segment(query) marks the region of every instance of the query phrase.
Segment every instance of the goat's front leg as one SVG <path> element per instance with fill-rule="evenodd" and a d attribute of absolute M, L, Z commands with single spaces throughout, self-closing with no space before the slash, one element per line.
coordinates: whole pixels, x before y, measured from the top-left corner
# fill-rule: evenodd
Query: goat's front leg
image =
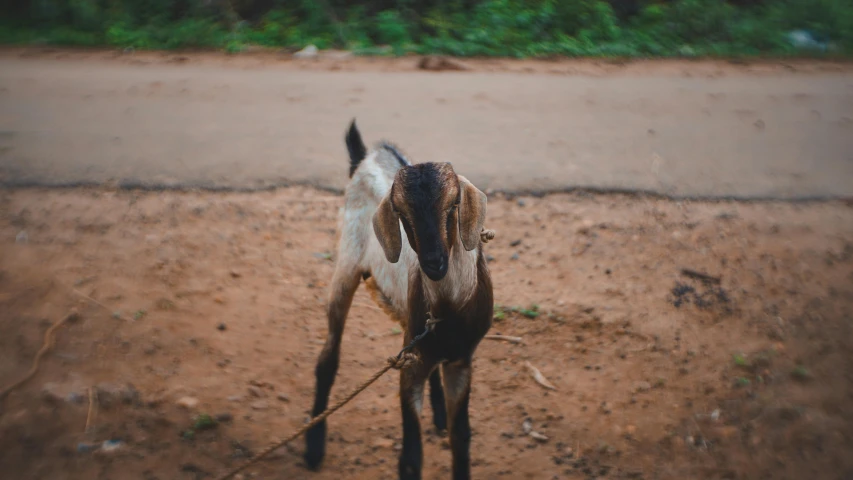
<path fill-rule="evenodd" d="M 341 266 L 336 269 L 332 282 L 332 290 L 328 308 L 328 331 L 326 341 L 320 355 L 315 369 L 316 385 L 315 397 L 312 412 L 312 417 L 319 415 L 327 408 L 330 393 L 338 368 L 342 336 L 347 315 L 351 305 L 354 294 L 360 282 L 360 274 L 356 269 Z M 326 422 L 324 421 L 309 429 L 306 435 L 306 449 L 304 455 L 304 459 L 309 468 L 316 469 L 324 458 L 326 439 Z"/>
<path fill-rule="evenodd" d="M 403 429 L 403 441 L 402 450 L 399 460 L 399 479 L 404 480 L 420 480 L 423 460 L 422 439 L 419 418 L 422 408 L 425 382 L 435 364 L 420 356 L 420 361 L 401 371 L 400 378 L 400 395 Z"/>
<path fill-rule="evenodd" d="M 447 407 L 449 436 L 452 453 L 452 480 L 465 480 L 470 478 L 470 447 L 471 431 L 468 412 L 472 372 L 471 359 L 465 359 L 442 365 L 442 376 Z"/>

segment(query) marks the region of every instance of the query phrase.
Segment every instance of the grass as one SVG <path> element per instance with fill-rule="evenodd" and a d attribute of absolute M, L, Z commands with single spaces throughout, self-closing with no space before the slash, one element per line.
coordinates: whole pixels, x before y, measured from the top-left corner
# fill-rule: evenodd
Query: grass
<path fill-rule="evenodd" d="M 46 2 L 13 2 L 0 10 L 0 43 L 96 46 L 142 49 L 206 48 L 238 54 L 250 46 L 301 48 L 312 43 L 319 48 L 344 48 L 362 55 L 445 54 L 455 56 L 540 57 L 674 57 L 843 56 L 853 53 L 853 4 L 848 0 L 780 0 L 738 7 L 720 0 L 675 0 L 642 4 L 638 12 L 615 12 L 610 3 L 598 0 L 485 0 L 469 2 L 312 2 L 305 0 L 290 2 L 268 2 L 274 8 L 260 6 L 261 0 L 246 0 L 236 3 L 199 0 L 115 0 L 107 3 L 88 0 L 54 0 Z M 786 35 L 795 29 L 808 30 L 817 41 L 811 46 L 796 49 Z M 244 11 L 233 11 L 232 3 Z"/>

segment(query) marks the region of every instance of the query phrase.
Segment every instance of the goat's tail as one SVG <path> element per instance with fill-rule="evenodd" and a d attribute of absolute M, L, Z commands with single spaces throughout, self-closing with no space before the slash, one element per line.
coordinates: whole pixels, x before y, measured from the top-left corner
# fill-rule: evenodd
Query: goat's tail
<path fill-rule="evenodd" d="M 350 164 L 349 177 L 351 178 L 359 165 L 366 157 L 367 153 L 366 147 L 362 139 L 361 135 L 356 126 L 355 119 L 353 119 L 346 135 L 345 140 L 350 160 Z"/>

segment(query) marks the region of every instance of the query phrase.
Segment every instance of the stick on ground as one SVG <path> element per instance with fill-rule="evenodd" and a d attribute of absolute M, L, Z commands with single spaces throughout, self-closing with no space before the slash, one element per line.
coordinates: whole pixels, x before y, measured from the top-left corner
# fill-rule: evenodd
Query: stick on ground
<path fill-rule="evenodd" d="M 51 325 L 45 333 L 42 347 L 37 353 L 30 369 L 24 377 L 0 390 L 0 400 L 4 399 L 11 391 L 17 388 L 33 377 L 38 371 L 40 364 L 41 358 L 53 347 L 54 339 L 53 335 L 55 330 L 68 321 L 75 320 L 78 316 L 77 311 L 72 311 Z"/>

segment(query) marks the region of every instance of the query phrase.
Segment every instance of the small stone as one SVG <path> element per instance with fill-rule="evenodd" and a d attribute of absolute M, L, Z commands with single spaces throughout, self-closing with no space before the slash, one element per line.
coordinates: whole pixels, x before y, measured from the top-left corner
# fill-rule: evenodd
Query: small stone
<path fill-rule="evenodd" d="M 215 415 L 215 418 L 217 422 L 225 423 L 230 422 L 233 420 L 233 416 L 231 413 L 227 412 L 223 412 Z"/>
<path fill-rule="evenodd" d="M 243 400 L 243 396 L 239 395 L 234 395 L 227 397 L 227 399 L 230 402 L 239 402 Z"/>
<path fill-rule="evenodd" d="M 493 255 L 489 254 L 487 254 L 486 257 L 487 262 L 492 262 L 496 259 L 495 258 Z"/>
<path fill-rule="evenodd" d="M 518 199 L 517 201 L 517 205 L 520 207 L 524 207 L 526 204 L 526 202 L 522 199 Z"/>
<path fill-rule="evenodd" d="M 102 443 L 99 451 L 102 453 L 113 453 L 122 448 L 123 445 L 121 441 L 117 440 L 107 440 Z"/>
<path fill-rule="evenodd" d="M 249 393 L 255 397 L 259 398 L 263 396 L 263 392 L 260 387 L 254 386 L 249 386 L 248 389 Z"/>
<path fill-rule="evenodd" d="M 177 405 L 183 408 L 189 409 L 193 409 L 197 407 L 200 401 L 196 398 L 188 396 L 186 396 L 177 400 Z"/>
<path fill-rule="evenodd" d="M 15 242 L 18 244 L 27 244 L 28 242 L 28 235 L 26 231 L 20 231 L 16 236 Z"/>
<path fill-rule="evenodd" d="M 394 440 L 385 438 L 378 438 L 374 440 L 373 445 L 376 448 L 393 448 L 395 443 Z"/>
<path fill-rule="evenodd" d="M 600 409 L 601 413 L 606 414 L 604 415 L 610 414 L 612 410 L 611 411 L 610 405 L 606 402 L 602 402 L 599 409 Z"/>
<path fill-rule="evenodd" d="M 288 396 L 286 394 L 282 393 L 278 393 L 277 395 L 277 399 L 280 401 L 285 402 L 289 402 L 290 400 Z"/>
<path fill-rule="evenodd" d="M 572 457 L 574 453 L 572 448 L 570 447 L 566 447 L 564 451 L 564 455 L 565 455 L 568 457 Z"/>
<path fill-rule="evenodd" d="M 228 328 L 227 327 L 225 323 L 219 323 L 217 327 L 218 330 L 220 331 L 224 331 Z"/>
<path fill-rule="evenodd" d="M 522 430 L 524 433 L 529 435 L 532 431 L 532 419 L 528 418 L 523 421 L 522 426 Z"/>
<path fill-rule="evenodd" d="M 637 392 L 645 392 L 650 390 L 652 385 L 648 382 L 644 381 L 641 381 L 634 384 L 634 391 Z"/>
<path fill-rule="evenodd" d="M 265 410 L 269 408 L 269 404 L 267 401 L 263 400 L 257 400 L 259 401 L 252 402 L 250 405 L 251 408 L 255 410 Z"/>
<path fill-rule="evenodd" d="M 514 260 L 519 260 L 520 257 L 518 253 L 515 253 L 511 255 L 510 260 L 516 261 Z"/>
<path fill-rule="evenodd" d="M 547 442 L 549 438 L 543 434 L 540 433 L 535 431 L 531 431 L 529 434 L 530 437 L 537 441 L 541 443 L 543 443 Z"/>
<path fill-rule="evenodd" d="M 521 238 L 516 240 L 512 241 L 510 244 L 511 247 L 515 247 L 520 245 L 522 242 Z"/>
<path fill-rule="evenodd" d="M 293 54 L 294 58 L 302 59 L 315 58 L 319 55 L 319 49 L 314 45 L 312 44 L 307 46 L 301 50 Z"/>

